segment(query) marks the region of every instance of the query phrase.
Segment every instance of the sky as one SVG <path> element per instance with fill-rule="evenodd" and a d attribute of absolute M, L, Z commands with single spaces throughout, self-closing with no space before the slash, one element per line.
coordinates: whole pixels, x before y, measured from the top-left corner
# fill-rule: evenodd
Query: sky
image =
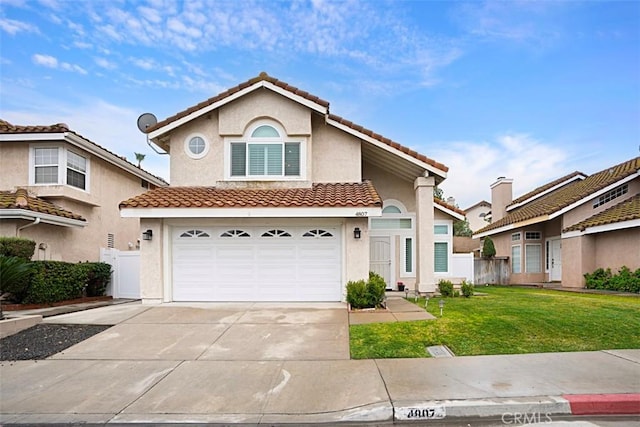
<path fill-rule="evenodd" d="M 135 152 L 147 154 L 142 167 L 168 180 L 168 157 L 153 153 L 135 124 L 139 115 L 150 111 L 161 120 L 264 72 L 330 102 L 331 112 L 392 139 L 450 167 L 441 189 L 463 209 L 483 200 L 490 201 L 490 186 L 500 175 L 513 179 L 514 197 L 575 170 L 591 174 L 640 155 L 640 1 L 346 1 L 154 0 L 126 1 L 0 0 L 0 117 L 14 124 L 25 125 L 64 123 L 88 139 L 135 162 Z"/>

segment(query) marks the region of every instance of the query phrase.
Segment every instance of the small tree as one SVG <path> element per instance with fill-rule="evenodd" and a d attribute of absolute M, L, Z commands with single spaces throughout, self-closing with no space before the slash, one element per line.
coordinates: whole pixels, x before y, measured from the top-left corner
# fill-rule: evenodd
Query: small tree
<path fill-rule="evenodd" d="M 0 254 L 0 319 L 4 318 L 1 304 L 2 296 L 5 292 L 20 294 L 25 293 L 25 287 L 28 286 L 28 279 L 31 269 L 30 262 L 18 257 L 8 257 Z"/>
<path fill-rule="evenodd" d="M 495 256 L 496 254 L 496 250 L 493 242 L 491 238 L 489 237 L 485 237 L 483 245 L 482 254 L 484 257 L 488 257 L 490 258 Z"/>
<path fill-rule="evenodd" d="M 444 191 L 440 188 L 438 186 L 434 186 L 433 189 L 433 196 L 436 200 L 437 199 L 444 201 Z"/>
<path fill-rule="evenodd" d="M 137 161 L 138 162 L 137 165 L 139 167 L 141 166 L 141 162 L 145 159 L 146 155 L 141 153 L 134 153 Z"/>
<path fill-rule="evenodd" d="M 455 222 L 454 225 L 454 236 L 470 237 L 474 234 L 470 228 L 468 220 L 465 218 L 464 220 L 460 220 Z"/>

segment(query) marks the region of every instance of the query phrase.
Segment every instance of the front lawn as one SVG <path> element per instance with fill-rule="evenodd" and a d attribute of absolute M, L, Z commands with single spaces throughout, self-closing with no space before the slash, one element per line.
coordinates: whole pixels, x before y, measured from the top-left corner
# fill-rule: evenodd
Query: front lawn
<path fill-rule="evenodd" d="M 640 297 L 584 294 L 531 288 L 497 287 L 492 286 L 475 289 L 488 295 L 469 298 L 445 298 L 444 315 L 441 319 L 438 304 L 439 298 L 432 298 L 428 304 L 428 311 L 436 316 L 438 320 L 357 325 L 350 326 L 350 339 L 351 357 L 355 359 L 428 357 L 425 347 L 435 345 L 447 345 L 457 356 L 549 352 L 581 351 L 640 348 Z M 424 299 L 420 299 L 417 304 L 424 307 Z"/>

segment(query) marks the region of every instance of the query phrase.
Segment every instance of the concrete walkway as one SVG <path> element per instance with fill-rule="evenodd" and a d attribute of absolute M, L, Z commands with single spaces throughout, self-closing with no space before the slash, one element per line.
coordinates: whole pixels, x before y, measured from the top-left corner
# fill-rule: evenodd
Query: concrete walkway
<path fill-rule="evenodd" d="M 349 360 L 343 332 L 347 327 L 347 311 L 345 305 L 251 304 L 169 304 L 158 306 L 123 304 L 47 318 L 47 323 L 100 323 L 117 325 L 44 361 L 0 362 L 0 425 L 68 423 L 123 424 L 147 425 L 161 423 L 260 424 L 418 421 L 436 418 L 467 424 L 469 419 L 498 420 L 498 425 L 516 414 L 541 415 L 543 421 L 580 413 L 640 413 L 640 350 L 420 359 Z"/>
<path fill-rule="evenodd" d="M 403 297 L 405 293 L 395 292 L 387 292 L 386 297 L 386 310 L 368 310 L 356 311 L 354 310 L 349 312 L 349 323 L 352 325 L 359 324 L 380 323 L 404 321 L 431 320 L 437 319 L 422 308 L 408 301 Z"/>

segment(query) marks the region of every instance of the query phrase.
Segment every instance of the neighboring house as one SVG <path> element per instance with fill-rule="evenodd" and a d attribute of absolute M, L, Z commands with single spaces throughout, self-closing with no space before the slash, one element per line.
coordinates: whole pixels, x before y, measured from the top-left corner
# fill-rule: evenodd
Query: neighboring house
<path fill-rule="evenodd" d="M 489 224 L 491 216 L 491 203 L 483 200 L 465 209 L 466 214 L 466 218 L 469 224 L 469 228 L 474 232 L 480 229 L 485 227 Z"/>
<path fill-rule="evenodd" d="M 263 74 L 147 128 L 149 139 L 170 154 L 171 187 L 157 189 L 121 202 L 122 217 L 139 218 L 148 238 L 141 245 L 141 293 L 144 302 L 189 301 L 344 301 L 346 281 L 366 279 L 370 270 L 379 272 L 393 289 L 399 281 L 422 292 L 434 292 L 438 275 L 455 275 L 451 265 L 453 220 L 464 218 L 462 210 L 433 200 L 433 186 L 445 180 L 447 168 L 434 160 L 329 112 L 329 102 Z"/>
<path fill-rule="evenodd" d="M 64 124 L 45 126 L 17 126 L 0 119 L 0 236 L 29 238 L 37 243 L 34 259 L 47 260 L 59 260 L 72 262 L 100 260 L 100 248 L 115 248 L 121 250 L 136 249 L 140 236 L 139 220 L 132 218 L 121 218 L 118 207 L 121 200 L 160 186 L 166 186 L 166 182 L 72 131 Z"/>
<path fill-rule="evenodd" d="M 589 176 L 579 172 L 575 172 L 555 180 L 511 201 L 512 180 L 501 178 L 491 186 L 492 194 L 493 223 L 476 232 L 475 236 L 481 238 L 490 236 L 495 244 L 497 255 L 510 257 L 511 271 L 511 283 L 516 284 L 561 281 L 563 287 L 584 287 L 584 274 L 592 272 L 598 268 L 610 268 L 615 271 L 625 265 L 632 269 L 640 268 L 640 156 Z"/>

